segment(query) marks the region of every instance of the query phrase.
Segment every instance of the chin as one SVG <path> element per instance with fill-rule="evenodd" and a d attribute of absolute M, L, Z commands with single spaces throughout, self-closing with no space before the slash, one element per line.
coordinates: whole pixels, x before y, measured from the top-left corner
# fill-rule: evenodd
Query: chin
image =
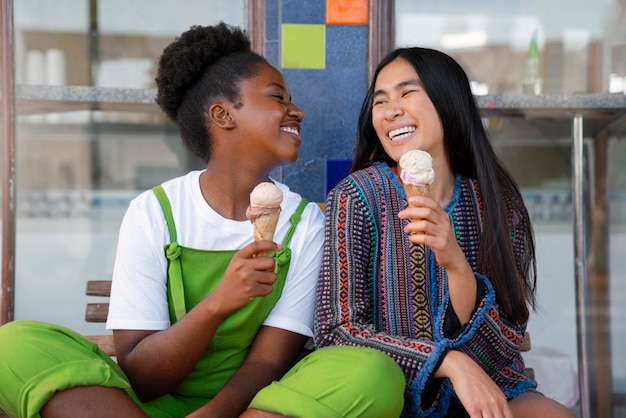
<path fill-rule="evenodd" d="M 283 159 L 283 163 L 286 164 L 290 164 L 295 163 L 298 159 L 299 155 L 297 152 L 294 154 L 289 156 L 285 156 L 287 157 Z"/>

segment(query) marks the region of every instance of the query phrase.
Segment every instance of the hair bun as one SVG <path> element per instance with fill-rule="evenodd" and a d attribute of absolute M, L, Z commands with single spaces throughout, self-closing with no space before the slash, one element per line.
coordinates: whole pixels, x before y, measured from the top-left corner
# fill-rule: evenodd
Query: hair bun
<path fill-rule="evenodd" d="M 167 115 L 175 122 L 177 116 L 177 110 L 186 92 L 200 79 L 207 68 L 224 57 L 234 53 L 250 51 L 251 47 L 249 37 L 245 31 L 237 27 L 222 22 L 213 26 L 203 26 L 195 25 L 175 39 L 172 43 L 165 48 L 160 58 L 156 77 L 157 93 L 156 102 Z"/>

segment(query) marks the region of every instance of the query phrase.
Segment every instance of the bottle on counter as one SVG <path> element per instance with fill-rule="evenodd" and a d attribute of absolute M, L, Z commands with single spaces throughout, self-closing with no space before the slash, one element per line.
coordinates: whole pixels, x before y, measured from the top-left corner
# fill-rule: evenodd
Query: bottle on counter
<path fill-rule="evenodd" d="M 543 80 L 540 73 L 539 51 L 537 38 L 538 34 L 537 30 L 535 30 L 532 35 L 525 65 L 524 76 L 522 87 L 523 94 L 538 95 L 542 93 L 543 84 Z"/>

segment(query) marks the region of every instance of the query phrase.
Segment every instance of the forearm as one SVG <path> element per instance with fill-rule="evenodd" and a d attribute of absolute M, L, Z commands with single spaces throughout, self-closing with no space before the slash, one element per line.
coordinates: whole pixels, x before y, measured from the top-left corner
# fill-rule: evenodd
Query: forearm
<path fill-rule="evenodd" d="M 243 365 L 231 378 L 215 397 L 208 403 L 204 406 L 188 416 L 189 418 L 212 417 L 238 417 L 248 406 L 257 393 L 272 382 L 281 378 L 285 371 L 281 368 L 277 368 L 271 364 L 261 364 L 252 362 L 248 362 Z"/>
<path fill-rule="evenodd" d="M 221 315 L 211 310 L 209 305 L 201 302 L 178 322 L 167 329 L 153 333 L 135 343 L 128 341 L 126 336 L 129 331 L 115 331 L 116 347 L 118 338 L 123 340 L 122 344 L 129 348 L 124 352 L 119 351 L 118 358 L 120 365 L 128 376 L 135 391 L 142 400 L 148 400 L 167 394 L 180 385 L 188 376 L 193 369 L 211 341 L 219 325 L 223 319 Z"/>
<path fill-rule="evenodd" d="M 477 289 L 476 278 L 469 264 L 465 259 L 458 269 L 447 269 L 448 287 L 450 297 L 450 301 L 455 312 L 461 324 L 466 324 L 470 319 L 472 313 L 476 307 Z"/>
<path fill-rule="evenodd" d="M 461 402 L 464 408 L 474 416 L 512 416 L 508 406 L 506 397 L 502 391 L 498 386 L 482 368 L 470 357 L 460 352 L 451 350 L 444 358 L 440 366 L 435 373 L 435 377 L 448 378 L 452 386 L 457 397 Z"/>
<path fill-rule="evenodd" d="M 267 386 L 273 381 L 278 380 L 285 374 L 294 363 L 298 355 L 302 350 L 307 339 L 306 336 L 270 326 L 262 326 L 257 335 L 245 361 L 208 404 L 196 411 L 191 417 L 238 417 L 247 407 L 258 391 Z"/>

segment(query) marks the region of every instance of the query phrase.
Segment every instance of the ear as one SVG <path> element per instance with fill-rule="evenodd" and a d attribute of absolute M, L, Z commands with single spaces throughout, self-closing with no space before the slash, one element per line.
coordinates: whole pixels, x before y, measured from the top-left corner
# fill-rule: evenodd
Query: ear
<path fill-rule="evenodd" d="M 235 122 L 233 117 L 227 108 L 220 103 L 216 103 L 211 105 L 208 111 L 208 122 L 217 126 L 225 129 L 229 129 L 235 127 Z"/>

